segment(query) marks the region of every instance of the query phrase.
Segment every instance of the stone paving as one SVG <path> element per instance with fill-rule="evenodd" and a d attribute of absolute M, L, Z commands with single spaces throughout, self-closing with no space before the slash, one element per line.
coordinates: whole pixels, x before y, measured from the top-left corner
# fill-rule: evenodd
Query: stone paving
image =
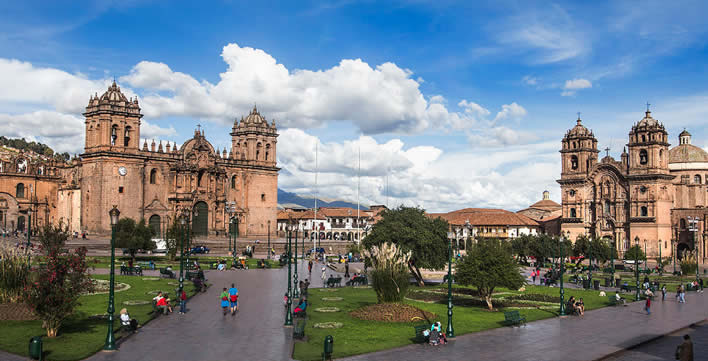
<path fill-rule="evenodd" d="M 646 361 L 669 360 L 675 360 L 675 353 L 677 346 L 683 342 L 683 336 L 688 333 L 692 340 L 694 347 L 694 360 L 704 360 L 708 359 L 708 322 L 703 322 L 697 325 L 677 331 L 656 340 L 602 359 L 604 361 Z"/>

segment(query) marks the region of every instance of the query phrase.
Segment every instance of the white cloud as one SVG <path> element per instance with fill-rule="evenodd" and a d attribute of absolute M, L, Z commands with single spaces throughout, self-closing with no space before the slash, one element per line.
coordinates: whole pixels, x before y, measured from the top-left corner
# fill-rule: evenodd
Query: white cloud
<path fill-rule="evenodd" d="M 529 132 L 516 130 L 503 126 L 497 126 L 475 134 L 471 134 L 467 137 L 469 142 L 472 147 L 501 147 L 524 144 L 527 144 L 538 139 L 533 133 Z"/>
<path fill-rule="evenodd" d="M 566 80 L 563 89 L 562 96 L 570 96 L 575 95 L 577 90 L 583 89 L 592 88 L 592 84 L 589 80 L 582 78 L 578 78 L 570 80 Z"/>
<path fill-rule="evenodd" d="M 0 127 L 4 136 L 9 137 L 15 137 L 42 142 L 48 145 L 58 152 L 80 153 L 84 143 L 84 123 L 83 119 L 72 115 L 49 111 L 42 110 L 29 113 L 16 115 L 0 114 Z"/>
<path fill-rule="evenodd" d="M 283 131 L 279 139 L 278 164 L 283 168 L 279 177 L 279 186 L 302 195 L 313 195 L 315 191 L 315 143 L 319 148 L 319 161 L 318 192 L 320 197 L 356 201 L 358 150 L 361 145 L 361 200 L 363 204 L 382 204 L 386 202 L 386 192 L 390 198 L 389 205 L 419 205 L 432 212 L 445 211 L 467 207 L 498 207 L 515 210 L 524 208 L 540 199 L 542 189 L 556 189 L 555 179 L 561 170 L 557 153 L 558 143 L 554 142 L 509 147 L 502 149 L 481 149 L 446 153 L 436 147 L 424 146 L 407 148 L 401 139 L 393 139 L 380 144 L 372 138 L 364 136 L 350 141 L 323 143 L 316 137 L 298 129 L 288 129 Z M 385 188 L 387 173 L 389 189 Z"/>
<path fill-rule="evenodd" d="M 142 137 L 149 138 L 169 137 L 173 136 L 177 136 L 177 132 L 171 124 L 168 128 L 163 128 L 143 120 L 140 129 Z"/>
<path fill-rule="evenodd" d="M 494 123 L 503 120 L 519 120 L 528 114 L 527 113 L 526 109 L 514 102 L 510 104 L 506 104 L 502 105 L 502 110 L 495 115 Z"/>
<path fill-rule="evenodd" d="M 528 75 L 527 75 L 522 78 L 522 81 L 524 84 L 533 86 L 538 85 L 539 81 L 539 79 L 535 77 Z"/>

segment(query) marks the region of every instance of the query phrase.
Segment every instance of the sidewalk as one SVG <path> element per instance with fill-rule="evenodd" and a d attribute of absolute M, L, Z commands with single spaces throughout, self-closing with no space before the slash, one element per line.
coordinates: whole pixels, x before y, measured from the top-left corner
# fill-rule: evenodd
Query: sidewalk
<path fill-rule="evenodd" d="M 689 326 L 708 318 L 708 296 L 691 292 L 686 295 L 687 304 L 678 304 L 672 294 L 663 302 L 659 299 L 652 303 L 652 314 L 648 315 L 643 310 L 644 302 L 635 302 L 625 307 L 609 307 L 586 312 L 585 318 L 575 317 L 554 318 L 530 323 L 521 327 L 505 327 L 487 331 L 459 336 L 452 342 L 444 346 L 412 345 L 400 348 L 347 358 L 343 360 L 367 360 L 378 361 L 400 359 L 400 355 L 406 355 L 405 360 L 437 361 L 469 359 L 494 360 L 596 360 L 658 337 Z"/>

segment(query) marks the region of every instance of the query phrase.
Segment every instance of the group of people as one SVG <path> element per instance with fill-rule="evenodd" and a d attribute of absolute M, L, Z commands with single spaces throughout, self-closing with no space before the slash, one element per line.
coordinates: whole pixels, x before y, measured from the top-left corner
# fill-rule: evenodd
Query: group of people
<path fill-rule="evenodd" d="M 158 309 L 161 309 L 163 314 L 166 315 L 173 312 L 172 306 L 169 298 L 165 297 L 161 291 L 159 291 L 156 297 L 153 298 L 155 305 Z M 180 307 L 179 314 L 186 314 L 186 304 L 187 296 L 185 290 L 180 288 L 178 291 L 178 296 Z"/>
<path fill-rule="evenodd" d="M 585 306 L 583 299 L 584 298 L 579 298 L 577 301 L 574 296 L 571 296 L 567 302 L 566 307 L 566 312 L 567 312 L 572 315 L 572 314 L 576 314 L 580 316 L 584 316 Z"/>
<path fill-rule="evenodd" d="M 447 343 L 447 340 L 445 334 L 442 330 L 440 321 L 439 321 L 432 324 L 430 330 L 423 331 L 423 335 L 428 339 L 429 344 L 436 346 L 437 345 L 442 345 Z"/>
<path fill-rule="evenodd" d="M 238 300 L 239 292 L 234 283 L 233 282 L 228 290 L 225 286 L 220 296 L 221 308 L 224 316 L 230 312 L 232 316 L 239 310 L 238 304 Z"/>

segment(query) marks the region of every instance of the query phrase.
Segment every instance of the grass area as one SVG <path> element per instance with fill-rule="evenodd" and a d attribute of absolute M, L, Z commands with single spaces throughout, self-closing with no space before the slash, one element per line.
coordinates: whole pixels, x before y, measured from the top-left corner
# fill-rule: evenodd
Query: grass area
<path fill-rule="evenodd" d="M 295 342 L 294 358 L 300 360 L 320 360 L 324 339 L 328 334 L 334 337 L 334 358 L 344 357 L 402 346 L 413 343 L 414 331 L 413 326 L 427 321 L 415 320 L 408 323 L 394 323 L 358 320 L 350 316 L 348 312 L 376 302 L 376 296 L 373 290 L 369 288 L 342 287 L 333 289 L 311 289 L 309 296 L 308 317 L 305 333 L 308 342 Z M 460 335 L 504 326 L 503 324 L 505 307 L 492 312 L 480 307 L 455 306 L 453 323 L 456 335 Z M 443 299 L 436 302 L 426 302 L 406 299 L 405 303 L 436 314 L 437 318 L 428 321 L 440 321 L 445 329 L 447 323 L 446 288 L 440 286 L 422 287 L 411 287 L 410 291 L 439 292 Z M 565 289 L 565 301 L 571 296 L 584 299 L 587 310 L 600 308 L 609 305 L 608 297 L 600 297 L 597 291 Z M 559 287 L 526 286 L 526 291 L 522 292 L 502 289 L 497 290 L 494 298 L 499 300 L 521 294 L 543 295 L 559 299 Z M 558 316 L 557 304 L 546 304 L 548 308 L 515 308 L 529 321 L 533 321 Z M 343 326 L 337 329 L 325 329 L 313 328 L 315 324 L 325 322 L 341 322 Z M 340 312 L 324 313 L 314 311 L 319 307 L 338 307 Z M 327 301 L 322 298 L 342 297 L 341 301 Z M 455 286 L 455 291 L 465 291 L 466 287 Z M 460 302 L 467 296 L 455 296 Z"/>
<path fill-rule="evenodd" d="M 650 282 L 658 281 L 662 285 L 666 285 L 668 292 L 674 292 L 676 288 L 679 284 L 685 284 L 695 280 L 695 275 L 677 276 L 672 275 L 669 273 L 664 273 L 664 275 L 652 274 L 649 275 Z M 619 274 L 621 278 L 621 285 L 625 280 L 630 285 L 636 285 L 636 276 L 634 273 L 626 272 L 617 272 L 616 275 Z M 593 280 L 601 280 L 601 286 L 604 286 L 604 278 L 611 278 L 611 273 L 593 272 Z M 569 282 L 571 274 L 564 274 L 564 282 Z M 639 274 L 640 284 L 644 282 L 645 274 Z M 583 277 L 587 277 L 587 272 L 583 273 Z"/>
<path fill-rule="evenodd" d="M 106 336 L 107 328 L 105 319 L 90 319 L 89 316 L 106 314 L 108 299 L 107 294 L 86 295 L 81 297 L 81 304 L 74 315 L 62 325 L 56 338 L 46 338 L 46 332 L 41 326 L 41 321 L 0 321 L 0 349 L 23 356 L 28 356 L 28 340 L 34 336 L 43 336 L 43 347 L 46 360 L 77 360 L 85 358 L 102 349 Z M 136 318 L 141 325 L 154 318 L 149 314 L 152 310 L 152 304 L 124 306 L 123 301 L 137 300 L 150 301 L 154 296 L 150 291 L 159 290 L 169 293 L 170 298 L 174 299 L 177 286 L 173 284 L 175 280 L 166 279 L 146 280 L 138 276 L 116 276 L 115 281 L 131 285 L 128 290 L 115 293 L 115 303 L 114 330 L 118 330 L 120 325 L 119 318 L 119 310 L 126 307 L 132 318 Z M 189 297 L 194 296 L 194 290 L 191 283 L 185 283 L 185 289 Z M 108 280 L 109 275 L 95 275 L 94 278 Z M 116 338 L 124 337 L 124 332 L 116 332 Z"/>
<path fill-rule="evenodd" d="M 148 262 L 152 260 L 155 264 L 156 269 L 163 268 L 170 266 L 174 270 L 179 270 L 179 257 L 174 261 L 170 261 L 164 256 L 136 256 L 135 265 L 139 265 L 140 262 Z M 233 258 L 229 257 L 199 256 L 192 256 L 189 261 L 197 260 L 203 269 L 209 269 L 209 264 L 217 262 L 221 260 L 226 260 L 228 265 L 230 265 Z M 96 256 L 94 257 L 88 257 L 90 264 L 96 268 L 110 268 L 110 257 L 106 256 Z M 123 262 L 127 265 L 131 257 L 123 256 L 116 256 L 115 265 L 118 269 Z M 258 258 L 251 258 L 246 260 L 247 266 L 250 268 L 256 268 L 258 260 Z M 277 260 L 266 260 L 269 264 L 270 268 L 280 268 Z"/>

